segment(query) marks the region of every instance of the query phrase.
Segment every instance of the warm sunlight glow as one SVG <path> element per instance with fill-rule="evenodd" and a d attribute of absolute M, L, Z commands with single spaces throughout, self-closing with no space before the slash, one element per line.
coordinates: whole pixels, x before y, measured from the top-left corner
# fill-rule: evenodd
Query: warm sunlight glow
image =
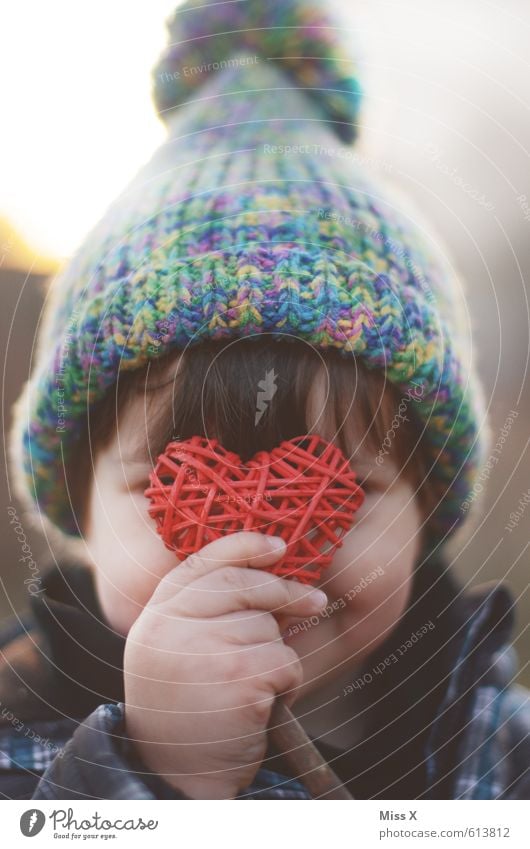
<path fill-rule="evenodd" d="M 165 41 L 165 20 L 177 4 L 172 0 L 151 0 L 135 4 L 122 0 L 83 2 L 27 0 L 4 6 L 0 40 L 0 77 L 2 81 L 2 155 L 0 163 L 0 209 L 37 249 L 60 256 L 68 256 L 165 135 L 150 100 L 150 71 Z"/>

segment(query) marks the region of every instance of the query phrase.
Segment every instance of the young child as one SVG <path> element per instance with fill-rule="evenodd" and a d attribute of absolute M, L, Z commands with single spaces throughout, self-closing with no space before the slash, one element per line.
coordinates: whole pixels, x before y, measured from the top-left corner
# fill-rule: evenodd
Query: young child
<path fill-rule="evenodd" d="M 468 358 L 458 281 L 427 235 L 371 176 L 351 146 L 357 133 L 360 89 L 341 29 L 318 0 L 213 4 L 204 9 L 194 0 L 180 7 L 169 25 L 170 44 L 154 71 L 154 98 L 169 131 L 168 139 L 113 205 L 51 287 L 39 336 L 35 367 L 15 410 L 10 460 L 18 494 L 48 532 L 53 557 L 33 592 L 31 616 L 10 626 L 4 635 L 0 679 L 0 793 L 6 798 L 200 799 L 311 798 L 302 775 L 293 774 L 267 733 L 272 705 L 280 693 L 355 799 L 526 798 L 528 708 L 523 689 L 513 684 L 512 597 L 502 584 L 463 590 L 451 573 L 443 547 L 468 512 L 462 508 L 485 455 L 483 409 Z M 285 542 L 257 530 L 226 534 L 179 562 L 158 536 L 145 493 L 157 457 L 171 440 L 211 436 L 245 461 L 296 436 L 314 433 L 341 447 L 362 486 L 365 500 L 316 588 L 267 572 L 283 554 Z"/>

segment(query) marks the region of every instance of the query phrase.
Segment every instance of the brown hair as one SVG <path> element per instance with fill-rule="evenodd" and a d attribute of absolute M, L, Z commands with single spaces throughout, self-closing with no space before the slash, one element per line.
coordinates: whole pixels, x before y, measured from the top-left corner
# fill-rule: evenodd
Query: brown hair
<path fill-rule="evenodd" d="M 409 398 L 404 415 L 395 426 L 398 409 L 405 399 L 404 394 L 387 380 L 383 371 L 369 370 L 361 360 L 332 349 L 318 350 L 300 340 L 276 339 L 261 335 L 249 338 L 217 342 L 203 342 L 184 351 L 175 350 L 163 356 L 153 356 L 144 367 L 131 371 L 121 371 L 117 383 L 93 406 L 76 450 L 76 460 L 69 473 L 70 495 L 79 526 L 84 529 L 92 469 L 98 451 L 109 443 L 115 434 L 121 417 L 135 396 L 143 395 L 145 399 L 144 421 L 139 429 L 139 450 L 154 463 L 169 441 L 176 438 L 186 439 L 195 434 L 217 438 L 226 449 L 237 452 L 244 462 L 260 449 L 269 450 L 280 442 L 309 432 L 316 425 L 312 418 L 331 427 L 331 436 L 355 468 L 355 453 L 359 445 L 378 454 L 384 443 L 390 442 L 388 453 L 403 475 L 413 483 L 425 517 L 432 508 L 432 498 L 425 472 L 427 465 L 423 432 Z M 317 380 L 323 379 L 326 396 L 321 416 L 311 417 L 309 400 Z M 267 399 L 260 417 L 258 394 L 261 390 Z"/>

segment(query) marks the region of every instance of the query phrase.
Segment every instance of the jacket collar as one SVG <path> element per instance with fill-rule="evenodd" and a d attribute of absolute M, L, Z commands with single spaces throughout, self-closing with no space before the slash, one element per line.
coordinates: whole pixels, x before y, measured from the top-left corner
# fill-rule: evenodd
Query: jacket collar
<path fill-rule="evenodd" d="M 426 766 L 430 786 L 434 786 L 437 775 L 436 798 L 447 798 L 447 783 L 454 779 L 452 772 L 456 764 L 454 754 L 459 750 L 464 734 L 469 733 L 468 725 L 473 715 L 473 705 L 477 687 L 491 687 L 500 692 L 513 681 L 516 671 L 516 657 L 510 642 L 514 619 L 514 600 L 507 586 L 491 582 L 472 588 L 461 601 L 461 619 L 458 652 L 445 692 L 437 711 L 426 747 Z"/>
<path fill-rule="evenodd" d="M 69 563 L 64 563 L 49 567 L 44 576 L 42 593 L 32 598 L 31 607 L 39 631 L 43 638 L 43 651 L 42 662 L 48 667 L 49 673 L 54 682 L 57 700 L 56 709 L 77 716 L 85 716 L 102 703 L 122 701 L 124 696 L 123 683 L 123 656 L 125 645 L 125 638 L 113 630 L 106 621 L 98 601 L 91 571 L 85 566 Z"/>

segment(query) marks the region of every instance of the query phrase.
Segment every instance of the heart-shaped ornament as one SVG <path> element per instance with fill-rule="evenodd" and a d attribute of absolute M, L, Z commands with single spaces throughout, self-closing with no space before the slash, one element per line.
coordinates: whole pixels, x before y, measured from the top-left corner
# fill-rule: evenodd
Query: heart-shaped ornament
<path fill-rule="evenodd" d="M 277 575 L 294 578 L 306 584 L 318 582 L 324 568 L 329 565 L 337 548 L 341 546 L 343 533 L 351 527 L 355 513 L 364 501 L 364 494 L 345 456 L 339 449 L 317 435 L 304 435 L 285 441 L 270 451 L 259 451 L 244 465 L 236 453 L 228 451 L 216 440 L 198 436 L 170 442 L 158 459 L 145 495 L 150 501 L 149 512 L 166 547 L 183 559 L 219 537 L 242 530 L 249 530 L 282 537 L 287 545 L 284 557 L 267 570 Z"/>

